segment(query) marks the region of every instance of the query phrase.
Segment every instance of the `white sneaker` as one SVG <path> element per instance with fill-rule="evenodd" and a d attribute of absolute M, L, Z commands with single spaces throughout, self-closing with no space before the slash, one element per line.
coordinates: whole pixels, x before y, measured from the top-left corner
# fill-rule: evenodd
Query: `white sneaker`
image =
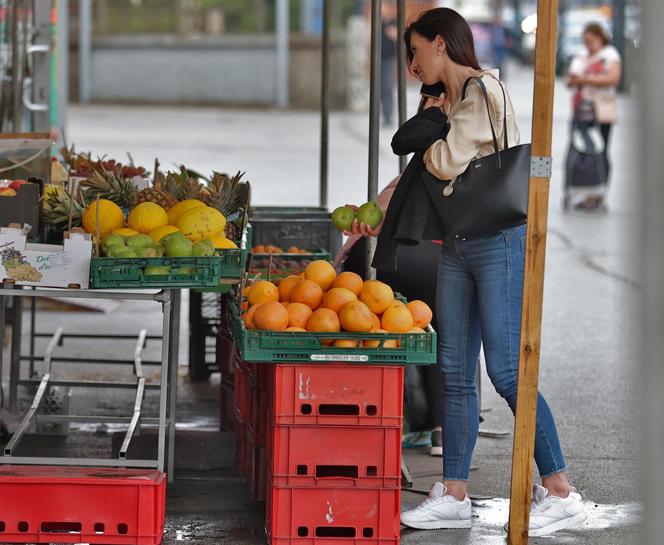
<path fill-rule="evenodd" d="M 471 501 L 467 496 L 462 502 L 447 494 L 447 490 L 443 483 L 435 482 L 431 487 L 428 498 L 414 509 L 401 513 L 401 523 L 406 526 L 417 529 L 446 529 L 471 528 Z"/>
<path fill-rule="evenodd" d="M 548 490 L 540 485 L 533 484 L 533 500 L 530 513 L 529 536 L 534 537 L 547 535 L 559 530 L 572 528 L 577 526 L 586 520 L 586 515 L 581 495 L 572 487 L 567 498 L 550 496 Z"/>

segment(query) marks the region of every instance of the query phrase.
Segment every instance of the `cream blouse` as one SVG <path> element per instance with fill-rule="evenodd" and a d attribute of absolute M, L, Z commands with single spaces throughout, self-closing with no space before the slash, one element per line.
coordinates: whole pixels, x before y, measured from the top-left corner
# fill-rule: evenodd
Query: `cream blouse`
<path fill-rule="evenodd" d="M 468 85 L 464 100 L 459 99 L 451 106 L 447 115 L 450 128 L 446 140 L 437 140 L 426 151 L 424 155 L 425 166 L 431 174 L 442 180 L 451 180 L 465 171 L 471 160 L 494 153 L 491 130 L 486 107 L 481 88 L 475 80 Z M 498 77 L 498 70 L 488 70 L 481 73 L 482 80 L 487 90 L 492 121 L 500 149 L 504 149 L 504 132 L 503 121 L 504 101 Z M 518 145 L 520 136 L 516 123 L 514 111 L 509 94 L 505 88 L 505 93 L 507 109 L 506 126 L 509 147 Z"/>

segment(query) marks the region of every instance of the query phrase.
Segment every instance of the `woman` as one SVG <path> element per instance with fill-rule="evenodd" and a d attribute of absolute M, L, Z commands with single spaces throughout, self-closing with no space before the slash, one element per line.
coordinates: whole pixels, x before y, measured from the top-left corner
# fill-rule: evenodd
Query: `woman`
<path fill-rule="evenodd" d="M 603 153 L 606 175 L 608 180 L 610 169 L 608 154 L 609 139 L 612 127 L 618 118 L 616 93 L 621 77 L 621 58 L 616 48 L 610 44 L 610 40 L 603 27 L 595 22 L 586 26 L 583 33 L 583 40 L 588 52 L 576 56 L 572 61 L 566 79 L 567 86 L 577 88 L 573 98 L 573 107 L 575 111 L 581 100 L 590 100 L 594 105 L 596 121 L 599 125 L 604 143 L 604 149 Z M 590 195 L 578 206 L 583 209 L 599 209 L 603 203 L 603 195 Z"/>
<path fill-rule="evenodd" d="M 479 413 L 475 380 L 478 355 L 483 342 L 488 374 L 495 388 L 514 411 L 516 402 L 524 260 L 525 224 L 476 237 L 451 239 L 442 245 L 437 281 L 438 355 L 442 369 L 443 393 L 443 480 L 432 485 L 428 499 L 414 509 L 402 513 L 401 521 L 406 526 L 423 529 L 466 528 L 471 526 L 471 505 L 467 492 L 470 464 L 478 432 Z M 510 99 L 499 80 L 497 71 L 484 71 L 478 66 L 471 32 L 465 20 L 452 9 L 438 8 L 425 12 L 408 27 L 404 35 L 410 70 L 425 84 L 443 83 L 446 91 L 442 109 L 450 129 L 423 152 L 423 167 L 440 180 L 451 180 L 466 170 L 471 160 L 493 153 L 491 129 L 486 106 L 478 82 L 470 80 L 462 99 L 463 88 L 469 78 L 480 77 L 488 93 L 490 114 L 499 142 L 503 143 L 504 131 L 512 145 L 518 144 L 519 133 Z M 529 534 L 535 536 L 578 525 L 586 518 L 581 497 L 568 483 L 565 464 L 552 414 L 543 397 L 538 395 L 535 459 L 542 479 L 542 485 L 534 485 Z M 385 235 L 385 226 L 378 239 Z"/>

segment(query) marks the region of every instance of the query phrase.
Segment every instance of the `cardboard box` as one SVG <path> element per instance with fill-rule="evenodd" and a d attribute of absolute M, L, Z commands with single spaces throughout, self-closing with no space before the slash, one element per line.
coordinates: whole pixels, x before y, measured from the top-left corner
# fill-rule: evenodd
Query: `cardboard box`
<path fill-rule="evenodd" d="M 49 287 L 77 287 L 85 290 L 89 287 L 90 265 L 92 250 L 92 243 L 90 235 L 79 230 L 65 233 L 64 245 L 33 244 L 26 242 L 26 236 L 23 229 L 11 226 L 0 228 L 0 280 L 11 281 L 18 285 Z"/>

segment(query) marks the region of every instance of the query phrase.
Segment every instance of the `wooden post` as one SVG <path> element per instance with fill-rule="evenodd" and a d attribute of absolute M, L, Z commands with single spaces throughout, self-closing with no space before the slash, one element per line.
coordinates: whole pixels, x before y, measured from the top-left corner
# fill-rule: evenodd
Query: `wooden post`
<path fill-rule="evenodd" d="M 532 466 L 536 420 L 543 291 L 548 210 L 549 178 L 546 173 L 535 173 L 531 172 L 528 210 L 519 367 L 513 453 L 508 545 L 523 545 L 528 543 L 528 529 L 532 482 Z M 551 156 L 557 20 L 558 0 L 538 0 L 538 20 L 535 67 L 532 136 L 532 156 L 547 158 Z"/>

